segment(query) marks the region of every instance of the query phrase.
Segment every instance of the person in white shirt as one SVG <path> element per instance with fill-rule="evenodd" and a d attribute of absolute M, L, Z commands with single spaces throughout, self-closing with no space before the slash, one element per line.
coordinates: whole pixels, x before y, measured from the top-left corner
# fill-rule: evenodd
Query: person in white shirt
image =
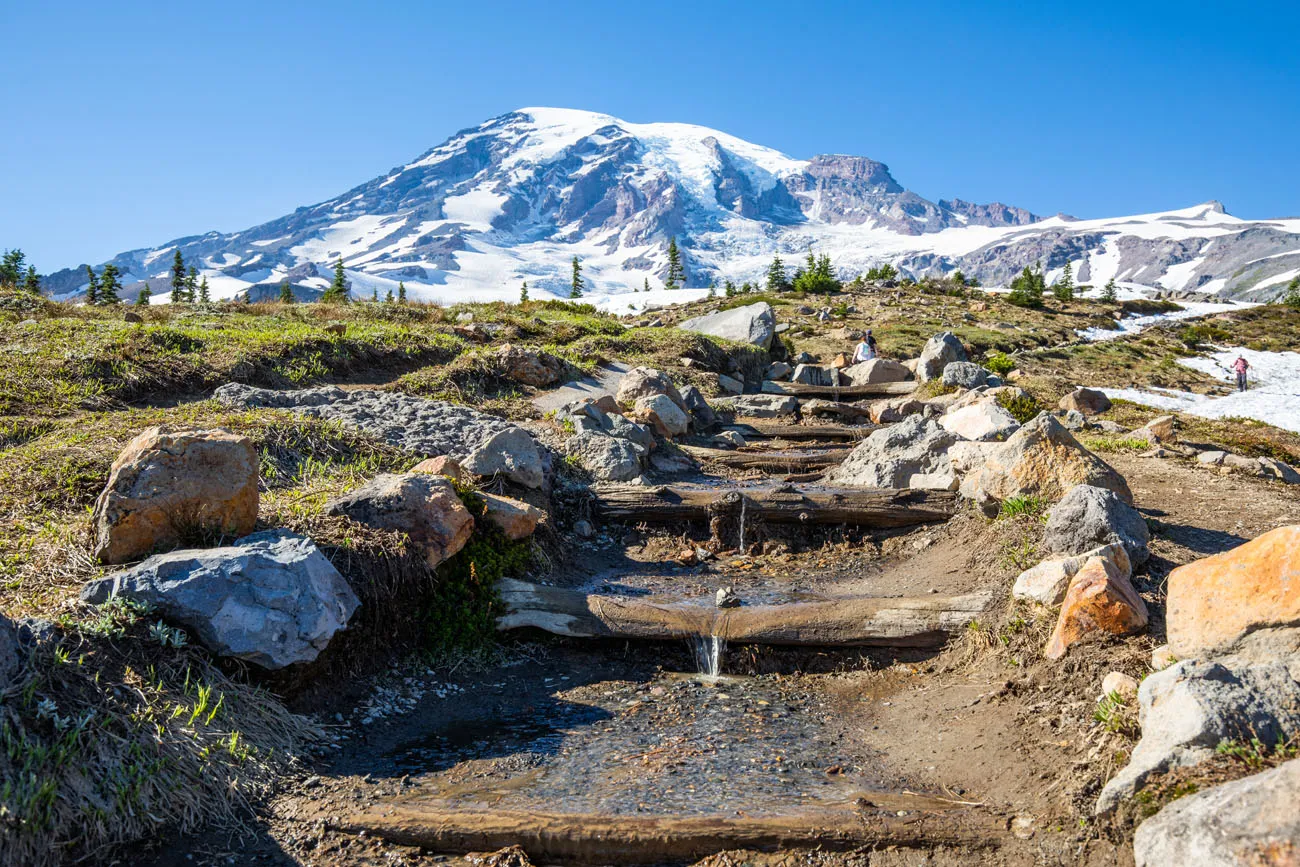
<path fill-rule="evenodd" d="M 857 345 L 854 350 L 853 363 L 858 363 L 871 360 L 877 357 L 877 345 L 871 330 L 868 330 L 865 336 Z"/>

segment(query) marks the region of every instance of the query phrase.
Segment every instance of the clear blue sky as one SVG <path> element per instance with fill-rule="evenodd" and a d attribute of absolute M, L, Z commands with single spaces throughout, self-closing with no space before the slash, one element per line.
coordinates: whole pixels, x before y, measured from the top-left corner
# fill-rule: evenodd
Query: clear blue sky
<path fill-rule="evenodd" d="M 888 163 L 899 182 L 929 198 L 997 199 L 1039 212 L 1093 217 L 1166 209 L 1218 198 L 1236 215 L 1254 218 L 1300 214 L 1300 16 L 1293 2 L 885 3 L 662 2 L 658 3 L 334 2 L 27 2 L 0 2 L 0 96 L 7 130 L 0 137 L 0 248 L 21 246 L 43 272 L 204 231 L 241 229 L 330 197 L 408 160 L 456 131 L 520 106 L 551 105 L 603 111 L 633 121 L 681 121 L 708 125 L 802 158 L 827 151 L 865 155 Z"/>

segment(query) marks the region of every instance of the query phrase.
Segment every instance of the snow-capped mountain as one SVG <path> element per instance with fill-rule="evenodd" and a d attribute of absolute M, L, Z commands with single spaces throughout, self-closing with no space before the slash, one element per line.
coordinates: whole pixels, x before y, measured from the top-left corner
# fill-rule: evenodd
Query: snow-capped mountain
<path fill-rule="evenodd" d="M 514 299 L 526 279 L 535 298 L 547 291 L 567 296 L 572 256 L 579 256 L 590 294 L 600 296 L 660 285 L 667 271 L 667 241 L 675 236 L 684 254 L 688 286 L 761 279 L 774 254 L 798 262 L 809 250 L 830 255 L 845 277 L 886 261 L 915 276 L 960 270 L 990 286 L 1004 283 L 1025 266 L 1040 261 L 1051 274 L 1071 261 L 1078 282 L 1100 284 L 1113 277 L 1123 284 L 1236 296 L 1269 297 L 1300 271 L 1300 218 L 1248 222 L 1228 215 L 1217 201 L 1178 211 L 1111 219 L 1044 218 L 1002 203 L 978 205 L 956 199 L 931 202 L 899 185 L 885 165 L 865 157 L 826 155 L 800 160 L 705 127 L 672 123 L 635 124 L 589 111 L 526 107 L 463 131 L 416 159 L 335 198 L 241 232 L 184 237 L 160 247 L 130 251 L 113 259 L 130 283 L 148 280 L 157 298 L 166 298 L 168 270 L 175 247 L 200 266 L 218 299 L 246 290 L 269 295 L 286 278 L 301 289 L 326 287 L 332 264 L 341 256 L 356 295 L 382 294 L 404 282 L 411 297 L 440 301 Z M 70 295 L 85 289 L 84 267 L 52 274 L 46 284 L 55 294 Z"/>

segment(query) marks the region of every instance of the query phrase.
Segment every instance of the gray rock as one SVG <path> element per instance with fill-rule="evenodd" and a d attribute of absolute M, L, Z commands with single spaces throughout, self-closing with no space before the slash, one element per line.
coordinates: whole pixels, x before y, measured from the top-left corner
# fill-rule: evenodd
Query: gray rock
<path fill-rule="evenodd" d="M 581 519 L 574 524 L 574 531 L 580 538 L 591 538 L 595 536 L 596 532 L 595 528 L 591 522 L 585 519 Z"/>
<path fill-rule="evenodd" d="M 792 382 L 815 386 L 834 386 L 839 385 L 839 370 L 833 366 L 825 365 L 799 364 L 794 369 L 792 376 Z"/>
<path fill-rule="evenodd" d="M 746 441 L 741 434 L 735 431 L 724 431 L 714 435 L 713 440 L 715 444 L 723 447 L 740 448 L 746 445 Z"/>
<path fill-rule="evenodd" d="M 1264 475 L 1264 470 L 1258 459 L 1229 453 L 1223 458 L 1223 466 L 1238 470 L 1253 475 Z"/>
<path fill-rule="evenodd" d="M 687 385 L 680 390 L 681 394 L 697 430 L 706 430 L 716 423 L 716 416 L 702 393 L 695 386 Z"/>
<path fill-rule="evenodd" d="M 894 425 L 875 431 L 852 451 L 842 464 L 832 470 L 826 477 L 827 483 L 858 487 L 954 490 L 959 480 L 947 452 L 959 440 L 956 436 L 940 427 L 935 421 L 918 416 L 912 416 Z"/>
<path fill-rule="evenodd" d="M 740 380 L 725 374 L 717 374 L 717 382 L 719 389 L 725 393 L 737 395 L 743 393 L 744 389 L 744 383 Z"/>
<path fill-rule="evenodd" d="M 839 374 L 851 385 L 862 385 L 905 381 L 911 378 L 912 373 L 906 366 L 896 361 L 879 358 L 855 364 L 843 369 Z"/>
<path fill-rule="evenodd" d="M 771 418 L 795 415 L 800 403 L 796 397 L 770 394 L 740 395 L 722 402 L 718 402 L 718 406 L 730 406 L 736 415 L 755 418 Z"/>
<path fill-rule="evenodd" d="M 607 433 L 612 437 L 624 440 L 632 444 L 641 455 L 648 455 L 655 447 L 654 432 L 647 426 L 633 422 L 621 416 L 615 416 Z"/>
<path fill-rule="evenodd" d="M 638 398 L 635 403 L 635 414 L 638 419 L 652 426 L 657 434 L 666 438 L 682 435 L 689 429 L 690 419 L 687 413 L 666 395 L 653 395 Z"/>
<path fill-rule="evenodd" d="M 951 410 L 940 417 L 939 422 L 942 427 L 964 439 L 976 441 L 1003 441 L 1021 427 L 1012 415 L 992 400 L 985 400 Z"/>
<path fill-rule="evenodd" d="M 917 378 L 923 382 L 942 376 L 945 367 L 950 363 L 967 361 L 967 355 L 959 339 L 951 332 L 943 332 L 928 339 L 918 360 L 916 371 Z"/>
<path fill-rule="evenodd" d="M 639 476 L 641 472 L 640 453 L 636 445 L 624 439 L 593 433 L 582 433 L 568 439 L 565 444 L 565 451 L 598 480 L 618 482 L 629 481 Z"/>
<path fill-rule="evenodd" d="M 1062 499 L 1051 508 L 1043 537 L 1044 550 L 1060 554 L 1075 555 L 1115 541 L 1123 544 L 1134 568 L 1141 567 L 1149 557 L 1149 530 L 1143 517 L 1135 508 L 1124 502 L 1113 491 L 1089 485 L 1077 485 L 1068 491 Z"/>
<path fill-rule="evenodd" d="M 1075 410 L 1086 415 L 1094 415 L 1108 410 L 1111 406 L 1111 401 L 1105 393 L 1101 391 L 1084 387 L 1079 387 L 1062 397 L 1058 405 L 1061 410 Z"/>
<path fill-rule="evenodd" d="M 1104 788 L 1095 807 L 1098 814 L 1109 812 L 1123 799 L 1134 795 L 1152 775 L 1198 764 L 1213 756 L 1220 741 L 1233 739 L 1245 741 L 1256 738 L 1269 745 L 1300 732 L 1300 658 L 1251 664 L 1237 657 L 1223 657 L 1214 661 L 1184 660 L 1147 677 L 1140 686 L 1138 696 L 1142 739 L 1132 751 L 1130 761 Z"/>
<path fill-rule="evenodd" d="M 623 375 L 617 390 L 616 399 L 620 405 L 627 406 L 634 404 L 639 398 L 660 395 L 668 396 L 684 413 L 687 408 L 681 395 L 669 376 L 664 372 L 655 368 L 641 366 L 632 369 Z"/>
<path fill-rule="evenodd" d="M 1137 867 L 1172 867 L 1176 865 L 1194 865 L 1198 867 L 1235 867 L 1248 864 L 1288 863 L 1269 857 L 1272 852 L 1283 858 L 1294 855 L 1300 844 L 1300 759 L 1294 759 L 1275 768 L 1178 799 L 1138 827 L 1134 837 L 1134 854 Z"/>
<path fill-rule="evenodd" d="M 1199 463 L 1214 466 L 1219 466 L 1223 464 L 1228 452 L 1220 450 L 1207 450 L 1199 453 L 1196 458 Z"/>
<path fill-rule="evenodd" d="M 1300 473 L 1289 465 L 1270 457 L 1261 457 L 1257 459 L 1262 471 L 1265 475 L 1279 480 L 1287 484 L 1300 484 Z"/>
<path fill-rule="evenodd" d="M 962 361 L 946 363 L 942 371 L 941 378 L 944 386 L 971 389 L 986 385 L 988 373 L 976 363 Z"/>
<path fill-rule="evenodd" d="M 168 620 L 185 628 L 199 643 L 217 655 L 242 659 L 271 670 L 314 660 L 336 633 L 344 628 L 360 603 L 350 586 L 310 539 L 284 530 L 270 530 L 249 535 L 229 546 L 198 550 L 182 550 L 154 556 L 134 567 L 86 584 L 81 593 L 82 600 L 97 605 L 117 596 L 152 605 Z"/>
<path fill-rule="evenodd" d="M 1129 430 L 1119 423 L 1107 419 L 1093 421 L 1092 423 L 1095 427 L 1107 433 L 1118 434 L 1125 434 Z"/>
<path fill-rule="evenodd" d="M 773 381 L 783 381 L 788 379 L 794 369 L 790 365 L 784 362 L 777 361 L 770 364 L 766 370 L 765 375 L 765 379 Z"/>
<path fill-rule="evenodd" d="M 535 489 L 542 487 L 545 481 L 546 466 L 541 452 L 532 436 L 521 428 L 512 426 L 496 433 L 472 451 L 462 462 L 462 467 L 471 474 L 482 477 L 502 476 L 522 486 Z"/>
<path fill-rule="evenodd" d="M 417 473 L 379 475 L 360 487 L 330 501 L 325 506 L 327 514 L 347 517 L 367 526 L 406 534 L 414 545 L 421 549 L 429 566 L 435 567 L 460 551 L 469 540 L 475 527 L 474 517 L 460 499 L 451 480 L 443 476 Z"/>
<path fill-rule="evenodd" d="M 1068 430 L 1075 432 L 1083 431 L 1088 427 L 1088 423 L 1084 415 L 1080 412 L 1076 410 L 1071 409 L 1069 410 L 1057 411 L 1056 415 L 1064 427 Z"/>
<path fill-rule="evenodd" d="M 753 304 L 734 308 L 686 320 L 678 324 L 679 329 L 705 334 L 733 341 L 752 344 L 768 350 L 775 333 L 775 318 L 771 306 L 764 301 Z"/>

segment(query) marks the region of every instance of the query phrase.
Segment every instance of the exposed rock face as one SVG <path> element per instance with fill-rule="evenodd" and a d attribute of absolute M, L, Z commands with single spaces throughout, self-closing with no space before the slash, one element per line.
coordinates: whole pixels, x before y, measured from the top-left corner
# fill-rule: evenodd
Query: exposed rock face
<path fill-rule="evenodd" d="M 1085 484 L 1112 490 L 1125 502 L 1132 503 L 1132 495 L 1124 478 L 1106 463 L 1085 448 L 1050 414 L 1042 413 L 1014 433 L 1004 445 L 991 453 L 988 461 L 972 481 L 974 486 L 998 500 L 1019 495 L 1033 495 L 1055 502 L 1076 485 Z"/>
<path fill-rule="evenodd" d="M 1019 429 L 1020 425 L 1011 414 L 993 401 L 983 401 L 950 411 L 939 419 L 940 426 L 964 439 L 980 441 L 993 441 L 1004 440 Z"/>
<path fill-rule="evenodd" d="M 508 343 L 501 346 L 494 354 L 495 362 L 502 375 L 507 378 L 522 384 L 540 388 L 556 384 L 563 378 L 566 366 L 563 360 L 551 354 L 516 346 Z"/>
<path fill-rule="evenodd" d="M 1194 765 L 1212 757 L 1219 742 L 1229 739 L 1248 741 L 1255 737 L 1269 745 L 1300 732 L 1300 659 L 1254 663 L 1233 656 L 1211 661 L 1183 660 L 1145 678 L 1137 692 L 1142 738 L 1131 753 L 1129 764 L 1105 785 L 1095 808 L 1099 814 L 1111 811 L 1124 798 L 1131 797 L 1154 774 Z"/>
<path fill-rule="evenodd" d="M 461 501 L 450 481 L 443 476 L 409 473 L 405 474 L 381 474 L 362 486 L 326 504 L 327 514 L 346 516 L 359 523 L 379 529 L 405 533 L 424 553 L 426 561 L 433 568 L 460 551 L 469 540 L 474 530 L 473 516 Z"/>
<path fill-rule="evenodd" d="M 849 385 L 862 385 L 905 381 L 911 378 L 911 371 L 900 362 L 879 358 L 859 363 L 844 368 L 840 374 Z"/>
<path fill-rule="evenodd" d="M 160 547 L 173 546 L 188 534 L 199 532 L 236 537 L 249 533 L 256 524 L 259 496 L 258 490 L 259 464 L 256 450 L 248 438 L 221 430 L 165 432 L 154 426 L 136 436 L 113 463 L 106 487 L 97 499 L 93 515 L 94 555 L 101 563 L 120 564 L 143 556 Z"/>
<path fill-rule="evenodd" d="M 447 454 L 461 460 L 465 469 L 481 476 L 502 472 L 510 480 L 534 489 L 543 485 L 546 468 L 544 454 L 526 431 L 511 422 L 462 406 L 397 393 L 362 389 L 346 391 L 333 386 L 289 391 L 260 389 L 234 383 L 218 387 L 213 397 L 230 406 L 283 408 L 314 417 L 337 421 L 371 434 L 395 446 L 428 458 Z M 497 436 L 507 432 L 514 432 L 502 439 Z"/>
<path fill-rule="evenodd" d="M 1089 485 L 1076 485 L 1050 511 L 1043 538 L 1044 550 L 1064 554 L 1079 554 L 1097 546 L 1117 542 L 1123 545 L 1134 567 L 1141 567 L 1149 557 L 1149 530 L 1143 517 L 1135 508 L 1121 500 L 1113 491 Z"/>
<path fill-rule="evenodd" d="M 855 448 L 843 462 L 826 476 L 827 482 L 846 486 L 951 490 L 957 487 L 957 477 L 947 454 L 948 448 L 958 440 L 930 419 L 913 416 L 903 422 L 875 431 Z"/>
<path fill-rule="evenodd" d="M 689 319 L 678 324 L 678 328 L 738 342 L 752 344 L 766 350 L 770 347 L 775 331 L 775 318 L 771 306 L 764 301 L 753 304 Z"/>
<path fill-rule="evenodd" d="M 1062 397 L 1059 403 L 1059 408 L 1063 410 L 1074 410 L 1087 415 L 1094 415 L 1107 411 L 1112 405 L 1107 395 L 1101 391 L 1084 387 L 1079 387 Z"/>
<path fill-rule="evenodd" d="M 531 536 L 539 525 L 546 517 L 545 511 L 520 500 L 498 495 L 481 492 L 477 495 L 482 498 L 485 504 L 484 519 L 501 529 L 510 540 L 518 541 Z"/>
<path fill-rule="evenodd" d="M 308 538 L 281 530 L 271 530 L 244 537 L 231 546 L 199 550 L 184 550 L 156 555 L 134 567 L 86 584 L 81 593 L 82 600 L 99 605 L 115 595 L 155 606 L 166 620 L 181 625 L 204 646 L 218 655 L 243 659 L 269 670 L 314 660 L 337 632 L 344 628 L 360 603 L 346 581 Z"/>
<path fill-rule="evenodd" d="M 1100 557 L 1110 561 L 1125 578 L 1131 577 L 1132 566 L 1124 546 L 1117 542 L 1090 550 L 1079 555 L 1046 559 L 1020 574 L 1015 581 L 1012 591 L 1012 597 L 1029 600 L 1045 605 L 1058 605 L 1063 601 L 1072 578 L 1094 557 Z"/>
<path fill-rule="evenodd" d="M 1148 614 L 1145 604 L 1132 587 L 1128 579 L 1113 562 L 1102 557 L 1089 559 L 1069 584 L 1057 623 L 1043 653 L 1049 659 L 1060 659 L 1072 645 L 1101 633 L 1124 635 L 1140 631 L 1148 624 Z"/>
<path fill-rule="evenodd" d="M 639 476 L 641 472 L 640 454 L 635 446 L 627 440 L 590 432 L 583 432 L 567 440 L 565 446 L 567 453 L 576 458 L 580 465 L 594 476 L 597 480 L 618 482 L 629 481 Z"/>
<path fill-rule="evenodd" d="M 986 385 L 988 381 L 988 373 L 980 365 L 970 362 L 959 361 L 946 364 L 942 370 L 941 379 L 944 386 L 971 389 Z"/>
<path fill-rule="evenodd" d="M 635 412 L 638 419 L 651 425 L 660 436 L 670 438 L 687 433 L 690 421 L 687 413 L 665 394 L 639 397 L 635 403 Z"/>
<path fill-rule="evenodd" d="M 616 399 L 621 406 L 632 406 L 639 398 L 660 395 L 668 396 L 679 409 L 685 412 L 687 408 L 681 395 L 669 376 L 663 371 L 648 367 L 636 367 L 625 373 L 619 383 Z"/>
<path fill-rule="evenodd" d="M 1300 759 L 1293 759 L 1275 768 L 1178 799 L 1139 826 L 1134 837 L 1134 854 L 1137 867 L 1170 867 L 1174 865 L 1196 865 L 1200 867 L 1234 867 L 1253 864 L 1296 864 L 1300 849 L 1300 779 Z"/>
<path fill-rule="evenodd" d="M 945 367 L 950 363 L 967 361 L 967 356 L 964 348 L 959 339 L 951 332 L 943 332 L 929 339 L 925 345 L 919 358 L 916 369 L 917 378 L 923 382 L 942 376 Z"/>
<path fill-rule="evenodd" d="M 736 415 L 755 418 L 771 418 L 796 415 L 800 402 L 794 397 L 769 394 L 741 395 L 718 404 L 720 406 L 731 406 Z"/>
<path fill-rule="evenodd" d="M 1207 657 L 1231 652 L 1263 658 L 1277 658 L 1300 651 L 1300 525 L 1277 528 L 1231 550 L 1178 567 L 1168 577 L 1167 628 L 1170 647 L 1179 658 Z"/>

